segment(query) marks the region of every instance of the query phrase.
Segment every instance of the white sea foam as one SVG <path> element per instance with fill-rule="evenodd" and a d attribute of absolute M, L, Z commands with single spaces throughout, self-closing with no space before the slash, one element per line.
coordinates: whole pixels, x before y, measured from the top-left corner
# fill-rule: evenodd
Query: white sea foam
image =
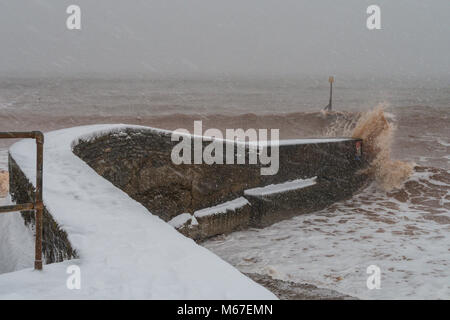
<path fill-rule="evenodd" d="M 395 199 L 403 193 L 387 195 L 373 185 L 352 199 L 335 204 L 319 212 L 298 216 L 263 229 L 255 229 L 239 232 L 207 241 L 204 245 L 244 272 L 254 272 L 300 283 L 305 282 L 334 290 L 364 299 L 380 298 L 391 299 L 431 299 L 435 298 L 450 299 L 450 213 L 446 206 L 449 200 L 449 185 L 431 172 L 414 172 L 404 191 L 409 197 L 403 201 Z M 381 290 L 368 290 L 366 286 L 367 277 L 366 268 L 373 264 L 381 268 Z M 440 201 L 435 207 L 431 207 L 428 201 Z"/>

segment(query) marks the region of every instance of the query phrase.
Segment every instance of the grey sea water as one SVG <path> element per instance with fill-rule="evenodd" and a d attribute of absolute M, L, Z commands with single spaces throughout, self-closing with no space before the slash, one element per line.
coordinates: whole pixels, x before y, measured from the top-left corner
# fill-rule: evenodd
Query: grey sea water
<path fill-rule="evenodd" d="M 281 130 L 281 136 L 293 138 L 292 134 L 283 134 L 295 128 L 296 137 L 321 134 L 314 123 L 293 121 L 293 113 L 320 111 L 328 102 L 329 86 L 327 77 L 308 76 L 298 77 L 264 77 L 196 76 L 186 77 L 168 76 L 164 78 L 126 78 L 122 77 L 96 78 L 0 78 L 0 130 L 40 130 L 45 131 L 82 124 L 103 122 L 125 122 L 156 126 L 166 125 L 170 129 L 176 129 L 175 124 L 184 127 L 190 127 L 189 121 L 195 118 L 223 115 L 237 118 L 229 124 L 233 127 L 258 125 L 241 115 L 246 114 L 269 117 L 273 115 L 286 117 Z M 338 76 L 334 85 L 333 104 L 335 110 L 357 112 L 368 110 L 381 103 L 386 103 L 387 111 L 395 115 L 399 127 L 394 152 L 397 156 L 420 162 L 430 161 L 434 164 L 443 167 L 448 167 L 448 146 L 450 134 L 449 118 L 450 112 L 450 78 L 362 78 Z M 150 120 L 161 115 L 171 119 L 171 124 Z M 281 126 L 278 122 L 265 121 L 264 125 L 270 127 Z M 5 148 L 10 142 L 0 140 L 0 147 Z M 192 118 L 183 118 L 182 115 L 192 115 Z"/>
<path fill-rule="evenodd" d="M 29 112 L 45 115 L 101 115 L 105 116 L 118 115 L 139 115 L 143 116 L 178 113 L 206 113 L 235 114 L 251 112 L 256 113 L 281 113 L 305 111 L 316 111 L 328 104 L 328 78 L 314 76 L 292 77 L 266 77 L 262 78 L 221 76 L 199 76 L 185 77 L 170 76 L 163 78 L 51 78 L 0 78 L 0 112 Z M 450 80 L 443 78 L 404 79 L 398 78 L 372 78 L 336 77 L 334 88 L 334 105 L 337 110 L 358 111 L 370 108 L 379 103 L 386 102 L 392 107 L 423 106 L 440 108 L 450 106 Z"/>

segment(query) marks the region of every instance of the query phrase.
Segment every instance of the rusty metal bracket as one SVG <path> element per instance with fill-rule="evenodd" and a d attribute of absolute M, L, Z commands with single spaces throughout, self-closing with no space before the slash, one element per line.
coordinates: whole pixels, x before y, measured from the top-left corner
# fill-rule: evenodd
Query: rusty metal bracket
<path fill-rule="evenodd" d="M 36 140 L 36 178 L 35 197 L 34 202 L 0 207 L 0 213 L 17 211 L 34 210 L 35 212 L 35 230 L 36 234 L 35 239 L 35 265 L 34 263 L 35 270 L 42 270 L 42 230 L 43 208 L 42 189 L 43 191 L 43 152 L 44 136 L 42 132 L 38 131 L 32 131 L 30 132 L 0 132 L 0 139 L 6 139 L 29 138 Z"/>

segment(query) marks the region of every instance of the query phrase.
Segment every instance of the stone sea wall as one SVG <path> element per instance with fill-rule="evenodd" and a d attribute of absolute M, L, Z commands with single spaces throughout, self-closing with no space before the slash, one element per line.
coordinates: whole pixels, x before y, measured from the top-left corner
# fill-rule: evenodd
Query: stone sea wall
<path fill-rule="evenodd" d="M 364 155 L 357 157 L 356 143 L 361 141 L 356 139 L 338 139 L 325 142 L 321 140 L 293 141 L 279 145 L 279 172 L 274 175 L 261 175 L 261 164 L 248 164 L 248 158 L 251 151 L 246 145 L 246 164 L 191 164 L 175 165 L 171 159 L 172 148 L 179 142 L 171 141 L 171 132 L 149 129 L 128 128 L 118 132 L 112 132 L 93 138 L 78 141 L 73 147 L 73 152 L 83 160 L 99 174 L 174 227 L 185 235 L 199 241 L 215 235 L 228 233 L 252 227 L 263 227 L 290 217 L 319 210 L 334 202 L 350 197 L 367 182 L 368 178 L 362 171 L 365 166 Z M 77 252 L 72 247 L 65 232 L 52 217 L 50 212 L 44 206 L 43 249 L 46 263 L 57 262 L 77 257 Z M 13 199 L 18 203 L 30 202 L 34 196 L 34 187 L 11 156 L 9 156 L 10 190 Z M 34 211 L 23 211 L 22 216 L 29 227 L 34 229 Z M 203 145 L 207 146 L 211 142 L 203 141 Z"/>
<path fill-rule="evenodd" d="M 356 144 L 360 139 L 337 139 L 333 141 L 310 140 L 306 143 L 297 140 L 279 146 L 279 172 L 274 175 L 260 175 L 261 164 L 228 164 L 224 165 L 190 164 L 175 165 L 171 160 L 172 148 L 179 142 L 171 141 L 171 133 L 157 130 L 129 128 L 119 133 L 115 132 L 84 141 L 79 141 L 73 148 L 74 153 L 82 159 L 98 173 L 147 208 L 154 214 L 169 222 L 181 214 L 190 213 L 193 219 L 176 228 L 182 233 L 197 240 L 250 227 L 263 227 L 299 214 L 306 213 L 321 209 L 334 202 L 348 198 L 365 184 L 368 178 L 360 169 L 364 168 L 364 157 L 357 157 Z M 245 193 L 247 189 L 280 184 L 297 179 L 308 179 L 316 176 L 314 184 L 306 187 L 274 192 L 263 195 Z M 241 207 L 222 208 L 216 212 L 210 210 L 209 214 L 196 214 L 203 209 L 220 205 L 234 200 L 243 196 L 249 203 Z M 246 158 L 251 153 L 247 145 Z M 210 143 L 203 141 L 204 147 Z"/>

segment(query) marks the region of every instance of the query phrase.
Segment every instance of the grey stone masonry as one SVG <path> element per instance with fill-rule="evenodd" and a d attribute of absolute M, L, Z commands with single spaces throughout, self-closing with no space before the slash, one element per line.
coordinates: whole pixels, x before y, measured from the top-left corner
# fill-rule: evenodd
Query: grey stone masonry
<path fill-rule="evenodd" d="M 365 184 L 368 178 L 362 171 L 365 166 L 364 157 L 356 157 L 356 139 L 315 140 L 309 138 L 307 143 L 299 140 L 281 144 L 279 148 L 279 172 L 274 175 L 260 175 L 261 164 L 212 164 L 186 164 L 176 165 L 171 160 L 172 149 L 178 142 L 172 141 L 170 132 L 147 129 L 128 128 L 119 133 L 111 133 L 86 141 L 81 141 L 73 147 L 73 151 L 98 173 L 167 222 L 181 213 L 194 213 L 201 209 L 215 206 L 244 196 L 249 202 L 247 206 L 238 209 L 196 218 L 194 223 L 180 228 L 181 233 L 199 240 L 215 235 L 249 227 L 262 227 L 293 216 L 318 210 L 336 201 L 348 198 Z M 304 188 L 273 193 L 263 196 L 243 194 L 249 189 L 275 184 L 280 184 L 297 179 L 308 179 L 317 176 L 315 185 Z M 246 158 L 250 151 L 246 145 Z M 205 147 L 210 141 L 202 141 Z"/>

